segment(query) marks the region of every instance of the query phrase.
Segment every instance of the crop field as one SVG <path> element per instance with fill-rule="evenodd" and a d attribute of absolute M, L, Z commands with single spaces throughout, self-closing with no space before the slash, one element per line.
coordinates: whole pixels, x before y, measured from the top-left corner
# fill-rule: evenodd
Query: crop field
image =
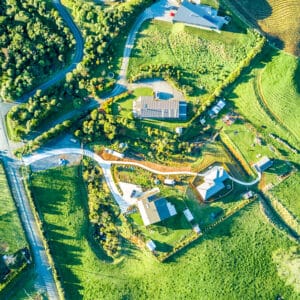
<path fill-rule="evenodd" d="M 22 248 L 27 246 L 25 237 L 24 233 L 15 204 L 10 191 L 4 171 L 3 167 L 0 161 L 0 192 L 1 190 L 0 204 L 0 256 L 7 253 L 12 254 L 18 250 Z"/>
<path fill-rule="evenodd" d="M 124 245 L 124 258 L 112 265 L 102 261 L 95 248 L 91 248 L 89 240 L 87 215 L 85 211 L 85 198 L 79 198 L 81 181 L 76 177 L 78 173 L 75 168 L 63 169 L 45 171 L 34 174 L 32 180 L 32 187 L 45 221 L 54 259 L 58 267 L 67 299 L 149 299 L 153 298 L 166 299 L 199 299 L 199 295 L 205 294 L 205 299 L 253 299 L 257 298 L 268 299 L 274 299 L 279 295 L 287 299 L 297 299 L 298 295 L 279 276 L 272 254 L 279 249 L 284 253 L 288 252 L 293 243 L 268 223 L 261 213 L 258 203 L 254 203 L 223 223 L 187 249 L 181 252 L 167 263 L 160 264 L 151 256 L 128 243 Z M 40 189 L 45 192 L 39 194 Z"/>
<path fill-rule="evenodd" d="M 250 31 L 246 32 L 236 26 L 234 21 L 220 34 L 194 28 L 185 27 L 181 24 L 171 24 L 159 21 L 145 22 L 138 34 L 136 41 L 130 60 L 128 72 L 128 78 L 132 78 L 138 74 L 146 66 L 168 64 L 180 70 L 180 77 L 179 82 L 181 86 L 188 85 L 194 90 L 187 94 L 194 96 L 199 96 L 211 91 L 231 72 L 246 55 L 249 50 L 256 44 L 256 35 Z"/>
<path fill-rule="evenodd" d="M 299 45 L 300 37 L 300 6 L 298 0 L 265 0 L 261 1 L 249 0 L 229 0 L 243 15 L 253 23 L 259 25 L 263 31 L 267 33 L 269 37 L 278 47 L 298 56 L 300 55 L 300 49 Z"/>
<path fill-rule="evenodd" d="M 275 187 L 271 190 L 271 194 L 277 199 L 295 216 L 300 220 L 300 199 L 299 201 L 300 189 L 299 183 L 300 181 L 300 176 L 299 172 L 292 175 L 287 179 Z"/>
<path fill-rule="evenodd" d="M 280 104 L 280 100 L 275 95 L 273 98 L 267 99 L 268 104 L 271 103 L 278 102 L 278 104 L 271 104 L 271 106 L 278 109 L 282 106 L 282 111 L 285 110 L 285 116 L 281 123 L 277 121 L 265 106 L 257 90 L 257 82 L 260 71 L 270 63 L 271 57 L 277 53 L 279 56 L 287 56 L 287 54 L 281 53 L 279 54 L 267 47 L 265 50 L 266 55 L 256 60 L 251 69 L 244 73 L 238 80 L 233 90 L 229 94 L 227 98 L 232 101 L 234 106 L 245 118 L 247 120 L 254 125 L 259 133 L 272 145 L 279 150 L 281 157 L 295 162 L 299 162 L 299 156 L 291 152 L 283 145 L 276 141 L 269 138 L 269 134 L 275 134 L 286 141 L 292 146 L 297 149 L 299 148 L 299 143 L 293 134 L 288 132 L 286 128 L 290 124 L 291 124 L 289 120 L 293 120 L 298 117 L 296 113 L 292 108 L 295 104 L 298 98 L 286 101 L 284 106 Z M 268 81 L 270 88 L 265 90 L 270 90 L 271 87 L 273 91 L 280 90 L 282 87 L 280 82 L 271 80 L 271 76 Z M 294 87 L 291 92 L 289 89 L 292 85 L 287 85 L 284 90 L 288 96 L 290 94 L 296 96 L 295 89 Z M 281 67 L 284 69 L 288 60 L 283 59 Z M 280 65 L 273 70 L 280 70 Z M 289 80 L 293 82 L 293 78 L 289 76 Z M 298 77 L 299 75 L 295 74 L 293 75 Z M 292 76 L 289 72 L 287 75 Z M 261 87 L 264 91 L 264 86 Z"/>

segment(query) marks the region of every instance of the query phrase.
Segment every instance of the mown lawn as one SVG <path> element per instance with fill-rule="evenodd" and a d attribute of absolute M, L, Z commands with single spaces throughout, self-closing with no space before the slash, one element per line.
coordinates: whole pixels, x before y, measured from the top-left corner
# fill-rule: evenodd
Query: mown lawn
<path fill-rule="evenodd" d="M 58 266 L 65 291 L 67 299 L 259 299 L 275 299 L 279 294 L 286 299 L 297 299 L 298 295 L 280 279 L 277 273 L 276 266 L 272 259 L 272 255 L 278 248 L 285 252 L 294 244 L 270 225 L 262 215 L 257 202 L 251 205 L 233 217 L 224 222 L 192 246 L 164 264 L 159 263 L 149 254 L 143 253 L 134 246 L 128 243 L 122 247 L 125 253 L 123 259 L 117 263 L 111 264 L 102 261 L 90 246 L 88 235 L 88 226 L 87 215 L 84 209 L 86 199 L 85 195 L 81 195 L 82 182 L 78 176 L 77 168 L 65 168 L 35 173 L 32 179 L 32 190 L 39 205 L 48 229 L 47 234 L 54 258 Z"/>
<path fill-rule="evenodd" d="M 0 189 L 1 193 L 0 200 L 0 256 L 8 253 L 12 254 L 18 250 L 27 246 L 25 235 L 22 227 L 16 207 L 10 191 L 1 161 L 0 162 Z"/>
<path fill-rule="evenodd" d="M 240 61 L 245 57 L 248 52 L 256 43 L 256 36 L 251 32 L 245 32 L 240 28 L 237 27 L 233 20 L 229 26 L 220 34 L 183 26 L 182 24 L 172 24 L 154 20 L 143 24 L 138 34 L 130 60 L 128 71 L 128 78 L 136 76 L 144 66 L 168 64 L 181 70 L 181 73 L 179 81 L 181 85 L 186 85 L 191 86 L 194 90 L 190 96 L 197 96 L 205 94 L 212 91 L 231 71 L 235 69 Z"/>

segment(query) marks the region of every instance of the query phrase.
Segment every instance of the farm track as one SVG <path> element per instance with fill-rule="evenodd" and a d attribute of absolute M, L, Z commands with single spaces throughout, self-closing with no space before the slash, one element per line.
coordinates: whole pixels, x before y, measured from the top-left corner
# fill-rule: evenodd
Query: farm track
<path fill-rule="evenodd" d="M 279 124 L 282 128 L 283 129 L 288 132 L 295 138 L 297 142 L 299 141 L 296 134 L 289 128 L 287 127 L 281 119 L 270 107 L 263 93 L 262 84 L 261 80 L 264 70 L 260 71 L 258 71 L 256 78 L 254 81 L 254 90 L 257 98 L 262 108 L 271 119 L 275 122 Z"/>

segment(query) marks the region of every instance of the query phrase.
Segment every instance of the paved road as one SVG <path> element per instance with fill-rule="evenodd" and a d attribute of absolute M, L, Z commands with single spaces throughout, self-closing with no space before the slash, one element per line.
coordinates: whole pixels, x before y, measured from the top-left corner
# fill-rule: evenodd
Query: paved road
<path fill-rule="evenodd" d="M 43 289 L 47 293 L 48 299 L 53 300 L 59 299 L 59 296 L 51 268 L 49 268 L 49 262 L 43 243 L 42 235 L 37 225 L 30 207 L 28 199 L 19 172 L 20 163 L 14 160 L 7 134 L 4 117 L 7 112 L 7 106 L 8 105 L 1 103 L 0 112 L 0 156 L 3 160 L 4 166 L 8 175 L 8 179 L 12 187 L 12 192 L 19 211 L 22 223 L 27 234 L 29 244 L 30 244 L 35 264 L 35 268 L 38 275 L 37 281 L 39 288 Z M 27 101 L 38 89 L 44 90 L 52 86 L 63 79 L 67 73 L 73 70 L 82 59 L 84 42 L 80 32 L 69 15 L 65 7 L 61 4 L 59 0 L 53 0 L 53 4 L 67 24 L 74 36 L 76 43 L 75 53 L 72 59 L 72 63 L 66 68 L 56 73 L 46 82 L 42 84 L 16 101 L 18 103 Z"/>
<path fill-rule="evenodd" d="M 53 300 L 59 299 L 59 295 L 57 289 L 49 263 L 48 259 L 43 242 L 42 235 L 38 227 L 30 206 L 22 181 L 22 179 L 19 173 L 19 165 L 14 161 L 8 158 L 4 158 L 3 161 L 6 171 L 8 175 L 8 179 L 12 188 L 12 192 L 17 205 L 18 210 L 22 221 L 23 226 L 26 232 L 28 241 L 31 247 L 31 252 L 32 250 L 35 265 L 35 269 L 38 275 L 37 284 L 38 288 L 43 290 L 47 293 L 48 299 Z"/>
<path fill-rule="evenodd" d="M 18 161 L 14 160 L 8 141 L 6 129 L 1 110 L 0 113 L 0 142 L 1 148 L 0 157 L 3 162 L 5 170 L 6 170 L 16 205 L 18 209 L 22 223 L 28 239 L 29 244 L 30 244 L 35 264 L 35 268 L 38 275 L 37 282 L 39 287 L 46 292 L 50 300 L 55 300 L 59 299 L 57 288 L 54 279 L 52 271 L 49 267 L 49 263 L 43 243 L 42 235 L 37 225 L 30 206 L 22 181 L 19 171 L 20 166 Z"/>
<path fill-rule="evenodd" d="M 24 95 L 16 101 L 19 102 L 25 102 L 36 93 L 37 90 L 44 90 L 52 86 L 65 78 L 66 74 L 70 72 L 75 68 L 76 68 L 77 64 L 81 62 L 83 55 L 84 42 L 81 34 L 79 30 L 75 24 L 64 6 L 62 5 L 60 0 L 53 0 L 52 2 L 55 8 L 57 9 L 71 31 L 76 41 L 75 53 L 74 54 L 70 65 L 64 69 L 59 71 L 52 76 L 48 81 L 40 85 L 30 92 Z"/>
<path fill-rule="evenodd" d="M 186 171 L 170 172 L 165 172 L 159 171 L 136 162 L 118 161 L 109 161 L 105 160 L 98 155 L 93 152 L 89 150 L 76 148 L 63 148 L 46 151 L 42 151 L 35 154 L 29 156 L 23 157 L 23 161 L 25 165 L 29 165 L 35 162 L 52 156 L 73 154 L 77 154 L 87 156 L 91 158 L 97 162 L 103 171 L 104 177 L 109 188 L 115 200 L 118 204 L 122 212 L 126 211 L 129 205 L 123 198 L 119 192 L 117 187 L 113 179 L 111 172 L 111 165 L 115 164 L 118 165 L 125 165 L 136 166 L 144 169 L 152 173 L 162 175 L 178 175 L 201 176 L 205 176 L 207 172 L 202 173 L 190 172 Z M 254 185 L 259 182 L 261 178 L 261 174 L 259 172 L 257 177 L 254 181 L 250 182 L 241 181 L 233 177 L 229 176 L 231 180 L 241 185 L 246 186 L 250 186 Z"/>
<path fill-rule="evenodd" d="M 126 42 L 123 54 L 123 58 L 122 63 L 117 82 L 115 87 L 109 94 L 106 98 L 110 98 L 115 96 L 126 90 L 127 90 L 128 84 L 126 77 L 128 68 L 129 61 L 132 49 L 133 49 L 136 36 L 141 26 L 146 20 L 155 18 L 163 20 L 167 20 L 166 12 L 170 6 L 178 5 L 175 1 L 171 0 L 160 0 L 148 8 L 138 17 L 130 31 L 128 36 Z"/>

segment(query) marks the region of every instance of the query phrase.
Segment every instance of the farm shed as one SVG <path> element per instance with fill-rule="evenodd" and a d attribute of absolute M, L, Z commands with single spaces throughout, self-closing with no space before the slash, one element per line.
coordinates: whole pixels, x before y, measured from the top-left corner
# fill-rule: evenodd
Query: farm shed
<path fill-rule="evenodd" d="M 193 220 L 194 218 L 190 210 L 188 208 L 183 211 L 183 212 L 186 218 L 189 222 Z"/>
<path fill-rule="evenodd" d="M 253 165 L 256 169 L 259 172 L 263 172 L 269 168 L 273 165 L 273 161 L 271 160 L 266 156 L 265 156 L 261 158 L 262 159 L 257 162 L 257 163 Z"/>
<path fill-rule="evenodd" d="M 156 245 L 152 240 L 148 240 L 150 241 L 147 241 L 146 245 L 148 249 L 152 252 L 156 249 Z"/>

